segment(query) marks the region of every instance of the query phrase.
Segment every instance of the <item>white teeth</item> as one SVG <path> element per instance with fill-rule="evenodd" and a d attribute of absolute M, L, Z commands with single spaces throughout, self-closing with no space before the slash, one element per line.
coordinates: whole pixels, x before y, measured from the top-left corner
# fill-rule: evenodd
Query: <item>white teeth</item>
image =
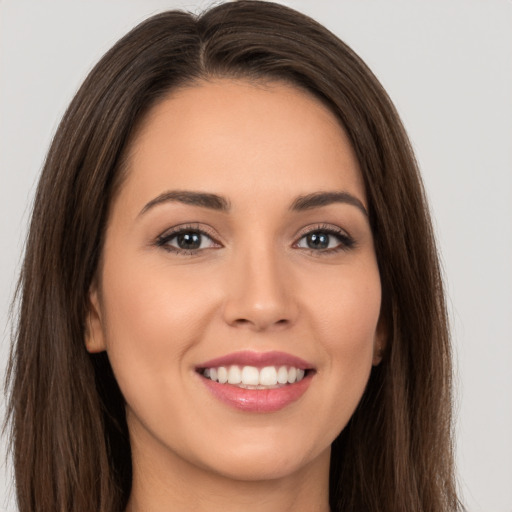
<path fill-rule="evenodd" d="M 231 384 L 240 384 L 242 380 L 240 368 L 237 366 L 231 366 L 228 371 L 228 383 Z"/>
<path fill-rule="evenodd" d="M 275 367 L 265 367 L 260 370 L 260 374 L 259 381 L 260 385 L 269 386 L 275 386 L 277 383 L 277 372 Z"/>
<path fill-rule="evenodd" d="M 285 366 L 281 366 L 277 372 L 277 382 L 280 384 L 286 384 L 288 381 L 288 371 L 286 367 Z"/>
<path fill-rule="evenodd" d="M 292 367 L 281 366 L 277 367 L 273 366 L 269 366 L 259 369 L 253 366 L 245 366 L 242 368 L 236 365 L 227 367 L 209 368 L 204 369 L 203 374 L 204 377 L 222 384 L 228 383 L 232 385 L 236 385 L 240 387 L 262 389 L 279 387 L 301 381 L 305 375 L 305 370 Z"/>
<path fill-rule="evenodd" d="M 218 381 L 220 383 L 226 383 L 228 379 L 228 373 L 225 367 L 219 367 L 217 371 Z"/>
<path fill-rule="evenodd" d="M 240 384 L 241 381 L 242 383 L 242 373 L 238 367 L 239 366 L 230 366 L 228 372 L 228 384 Z"/>
<path fill-rule="evenodd" d="M 255 367 L 249 366 L 245 366 L 242 371 L 242 383 L 245 385 L 259 385 L 259 370 Z"/>

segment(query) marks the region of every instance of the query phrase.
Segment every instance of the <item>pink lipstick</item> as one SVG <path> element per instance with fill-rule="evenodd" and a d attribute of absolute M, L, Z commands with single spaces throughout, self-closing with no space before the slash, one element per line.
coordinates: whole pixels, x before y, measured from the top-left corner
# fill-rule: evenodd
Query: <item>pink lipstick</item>
<path fill-rule="evenodd" d="M 298 400 L 307 390 L 315 373 L 313 365 L 298 357 L 282 352 L 265 352 L 244 351 L 234 353 L 207 361 L 196 366 L 197 373 L 201 375 L 203 383 L 212 394 L 222 402 L 235 408 L 249 412 L 275 412 Z"/>

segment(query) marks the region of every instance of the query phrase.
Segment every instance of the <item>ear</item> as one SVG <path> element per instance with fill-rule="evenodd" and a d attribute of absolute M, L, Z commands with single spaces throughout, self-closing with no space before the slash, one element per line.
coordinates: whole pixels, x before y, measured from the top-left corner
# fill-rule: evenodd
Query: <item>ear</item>
<path fill-rule="evenodd" d="M 85 334 L 85 344 L 86 348 L 89 353 L 98 353 L 106 350 L 104 327 L 103 322 L 100 305 L 99 293 L 97 285 L 95 281 L 91 286 L 89 293 L 89 309 L 86 317 Z"/>
<path fill-rule="evenodd" d="M 381 362 L 383 358 L 387 344 L 388 334 L 388 330 L 386 321 L 384 319 L 381 313 L 377 326 L 375 335 L 373 356 L 372 365 L 377 367 Z"/>

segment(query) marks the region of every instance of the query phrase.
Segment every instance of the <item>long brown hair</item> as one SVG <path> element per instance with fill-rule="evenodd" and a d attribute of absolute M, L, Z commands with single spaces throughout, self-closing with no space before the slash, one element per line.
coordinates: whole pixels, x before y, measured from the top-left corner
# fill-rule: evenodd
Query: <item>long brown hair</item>
<path fill-rule="evenodd" d="M 123 181 L 123 160 L 132 132 L 148 110 L 172 89 L 212 77 L 237 77 L 252 80 L 276 80 L 294 84 L 321 99 L 341 121 L 355 150 L 364 180 L 383 291 L 382 313 L 389 337 L 381 366 L 373 368 L 366 391 L 352 419 L 333 444 L 330 477 L 330 505 L 335 512 L 443 512 L 460 510 L 455 488 L 451 434 L 451 368 L 449 335 L 438 259 L 424 193 L 411 147 L 394 107 L 376 78 L 357 55 L 327 29 L 305 16 L 279 4 L 243 0 L 220 5 L 199 16 L 173 10 L 148 19 L 122 38 L 96 65 L 72 101 L 54 137 L 37 190 L 18 291 L 19 317 L 8 373 L 10 394 L 9 414 L 19 512 L 118 512 L 126 506 L 131 484 L 131 457 L 123 400 L 105 353 L 90 356 L 83 345 L 89 289 L 97 269 L 112 197 Z"/>

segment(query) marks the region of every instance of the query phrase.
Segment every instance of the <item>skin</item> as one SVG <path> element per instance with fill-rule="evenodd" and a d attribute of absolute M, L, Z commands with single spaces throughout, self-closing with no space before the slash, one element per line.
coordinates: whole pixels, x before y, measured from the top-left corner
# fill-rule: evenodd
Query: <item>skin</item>
<path fill-rule="evenodd" d="M 257 84 L 220 78 L 175 91 L 151 110 L 136 134 L 129 151 L 127 177 L 112 206 L 100 268 L 90 294 L 89 332 L 85 343 L 89 352 L 107 351 L 125 400 L 133 457 L 133 488 L 127 511 L 193 510 L 198 511 L 328 511 L 328 480 L 331 443 L 348 422 L 363 393 L 372 365 L 378 364 L 385 334 L 380 324 L 381 285 L 368 218 L 359 206 L 341 201 L 297 212 L 289 208 L 297 197 L 316 192 L 346 192 L 367 206 L 364 187 L 356 158 L 345 133 L 332 113 L 312 95 L 283 83 Z M 306 393 L 297 401 L 274 413 L 249 413 L 229 406 L 212 397 L 195 368 L 199 363 L 240 350 L 287 352 L 311 362 L 317 370 Z M 153 199 L 171 190 L 203 192 L 220 195 L 231 203 L 228 212 L 175 201 L 165 201 L 145 208 Z M 159 246 L 159 237 L 182 224 L 207 231 L 199 251 L 177 251 L 176 237 Z M 310 249 L 305 234 L 327 228 L 340 231 L 345 238 L 329 235 L 329 249 Z M 350 248 L 343 243 L 349 235 L 354 242 Z"/>

